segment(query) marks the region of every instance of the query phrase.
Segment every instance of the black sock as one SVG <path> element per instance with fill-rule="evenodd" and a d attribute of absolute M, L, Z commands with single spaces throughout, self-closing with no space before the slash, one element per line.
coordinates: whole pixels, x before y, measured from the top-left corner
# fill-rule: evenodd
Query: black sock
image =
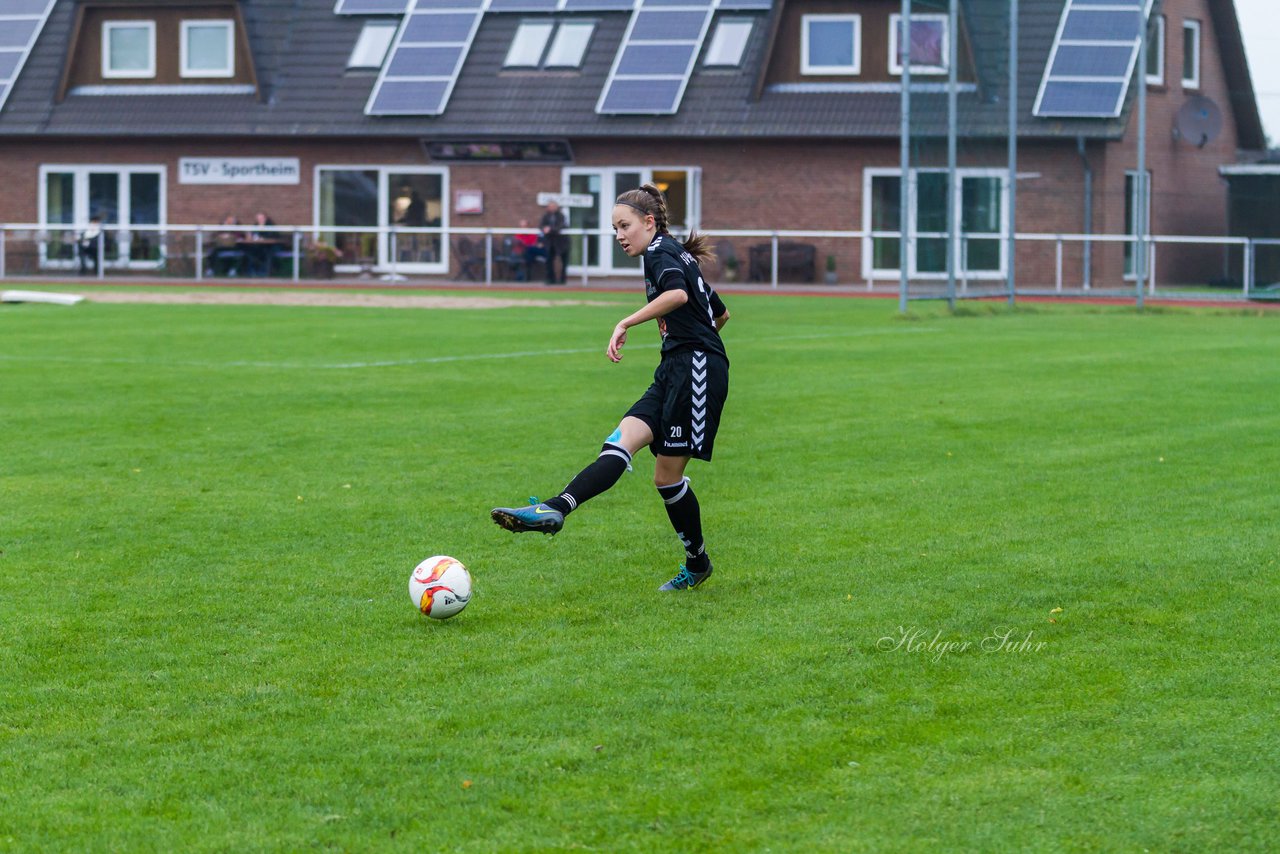
<path fill-rule="evenodd" d="M 573 479 L 560 495 L 545 502 L 546 505 L 566 515 L 583 503 L 611 488 L 630 466 L 631 456 L 622 446 L 611 443 L 605 443 L 599 456 Z"/>
<path fill-rule="evenodd" d="M 700 517 L 700 507 L 688 478 L 683 478 L 679 483 L 656 487 L 665 504 L 668 516 L 685 549 L 687 568 L 694 572 L 705 572 L 709 563 L 705 550 Z"/>

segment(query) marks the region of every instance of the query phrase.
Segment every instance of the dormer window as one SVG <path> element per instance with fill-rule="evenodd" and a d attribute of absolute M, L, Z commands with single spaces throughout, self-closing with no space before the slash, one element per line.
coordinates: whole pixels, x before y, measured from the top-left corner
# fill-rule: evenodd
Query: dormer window
<path fill-rule="evenodd" d="M 947 73 L 949 60 L 948 19 L 946 15 L 912 15 L 910 30 L 911 74 L 916 75 L 938 75 Z M 901 47 L 902 17 L 899 13 L 890 16 L 890 29 L 889 74 L 897 76 L 903 73 L 902 57 L 904 52 Z"/>
<path fill-rule="evenodd" d="M 397 23 L 384 21 L 370 21 L 365 24 L 349 58 L 347 66 L 350 69 L 379 69 L 383 64 L 397 29 Z"/>
<path fill-rule="evenodd" d="M 521 23 L 518 27 L 503 64 L 506 67 L 538 67 L 549 39 L 555 27 L 553 22 L 526 22 Z"/>
<path fill-rule="evenodd" d="M 566 22 L 560 23 L 543 65 L 548 68 L 577 68 L 581 66 L 595 26 L 593 22 Z"/>
<path fill-rule="evenodd" d="M 230 20 L 189 20 L 181 22 L 180 59 L 180 74 L 184 78 L 234 77 L 234 22 Z"/>
<path fill-rule="evenodd" d="M 861 58 L 860 41 L 861 15 L 804 15 L 802 21 L 802 44 L 801 73 L 807 75 L 860 75 Z"/>
<path fill-rule="evenodd" d="M 753 21 L 749 19 L 730 19 L 720 20 L 711 38 L 704 61 L 705 67 L 736 67 L 740 65 L 753 27 Z"/>
<path fill-rule="evenodd" d="M 586 21 L 525 21 L 519 25 L 503 64 L 503 68 L 539 68 L 554 69 L 577 68 L 581 66 L 595 28 L 595 22 Z"/>
<path fill-rule="evenodd" d="M 134 79 L 154 78 L 156 74 L 156 41 L 154 21 L 140 21 L 104 21 L 102 28 L 102 77 L 107 78 Z"/>

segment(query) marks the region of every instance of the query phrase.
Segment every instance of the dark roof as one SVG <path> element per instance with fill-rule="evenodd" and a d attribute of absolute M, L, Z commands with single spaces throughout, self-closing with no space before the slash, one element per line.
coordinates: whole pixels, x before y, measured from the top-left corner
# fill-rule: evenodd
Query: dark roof
<path fill-rule="evenodd" d="M 58 2 L 0 117 L 0 135 L 223 136 L 405 137 L 548 136 L 577 138 L 647 135 L 683 138 L 897 138 L 900 130 L 899 94 L 892 92 L 780 91 L 756 86 L 773 28 L 787 0 L 775 0 L 772 12 L 752 13 L 758 18 L 740 71 L 696 69 L 675 116 L 612 116 L 596 114 L 595 109 L 631 13 L 589 12 L 599 24 L 580 72 L 510 72 L 500 67 L 522 13 L 486 13 L 446 109 L 441 116 L 369 117 L 363 111 L 377 75 L 346 70 L 346 61 L 366 18 L 333 14 L 334 0 L 243 0 L 240 5 L 250 37 L 260 95 L 72 95 L 55 104 L 75 3 Z M 967 137 L 1003 137 L 1007 126 L 1007 0 L 961 0 L 979 84 L 959 96 L 959 129 Z M 1032 108 L 1065 0 L 1022 0 L 1020 17 L 1019 136 L 1118 138 L 1128 118 L 1049 120 L 1033 117 Z M 927 136 L 946 133 L 945 95 L 914 94 L 912 133 Z M 1251 94 L 1233 106 L 1261 127 Z"/>

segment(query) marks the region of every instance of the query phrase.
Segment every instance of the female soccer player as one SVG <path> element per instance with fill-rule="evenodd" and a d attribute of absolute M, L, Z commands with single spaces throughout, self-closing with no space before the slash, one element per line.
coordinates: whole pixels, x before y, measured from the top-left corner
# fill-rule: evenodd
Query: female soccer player
<path fill-rule="evenodd" d="M 616 238 L 627 255 L 642 258 L 647 304 L 615 325 L 606 352 L 611 361 L 620 362 L 630 328 L 655 319 L 662 339 L 661 359 L 652 384 L 606 440 L 597 459 L 581 471 L 556 498 L 524 508 L 495 508 L 490 515 L 497 524 L 513 532 L 539 531 L 553 535 L 562 528 L 565 517 L 589 499 L 611 488 L 630 466 L 632 456 L 646 444 L 655 456 L 654 482 L 676 532 L 684 546 L 686 559 L 677 575 L 659 589 L 689 590 L 703 583 L 714 571 L 703 541 L 699 504 L 684 471 L 691 457 L 710 461 L 722 408 L 728 393 L 728 358 L 719 334 L 730 314 L 719 297 L 703 278 L 698 264 L 713 257 L 705 236 L 693 235 L 682 245 L 669 234 L 666 202 L 661 192 L 650 183 L 618 196 L 611 216 Z"/>

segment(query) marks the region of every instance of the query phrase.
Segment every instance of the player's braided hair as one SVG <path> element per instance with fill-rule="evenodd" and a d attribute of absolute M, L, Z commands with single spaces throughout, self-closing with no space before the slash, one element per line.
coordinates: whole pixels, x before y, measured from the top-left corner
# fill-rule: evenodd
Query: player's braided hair
<path fill-rule="evenodd" d="M 628 206 L 643 214 L 653 216 L 657 234 L 669 235 L 668 224 L 668 212 L 665 198 L 660 190 L 652 184 L 646 183 L 639 188 L 622 193 L 616 198 L 616 203 Z M 683 244 L 684 249 L 690 253 L 700 265 L 716 259 L 707 237 L 691 231 L 688 239 Z"/>

